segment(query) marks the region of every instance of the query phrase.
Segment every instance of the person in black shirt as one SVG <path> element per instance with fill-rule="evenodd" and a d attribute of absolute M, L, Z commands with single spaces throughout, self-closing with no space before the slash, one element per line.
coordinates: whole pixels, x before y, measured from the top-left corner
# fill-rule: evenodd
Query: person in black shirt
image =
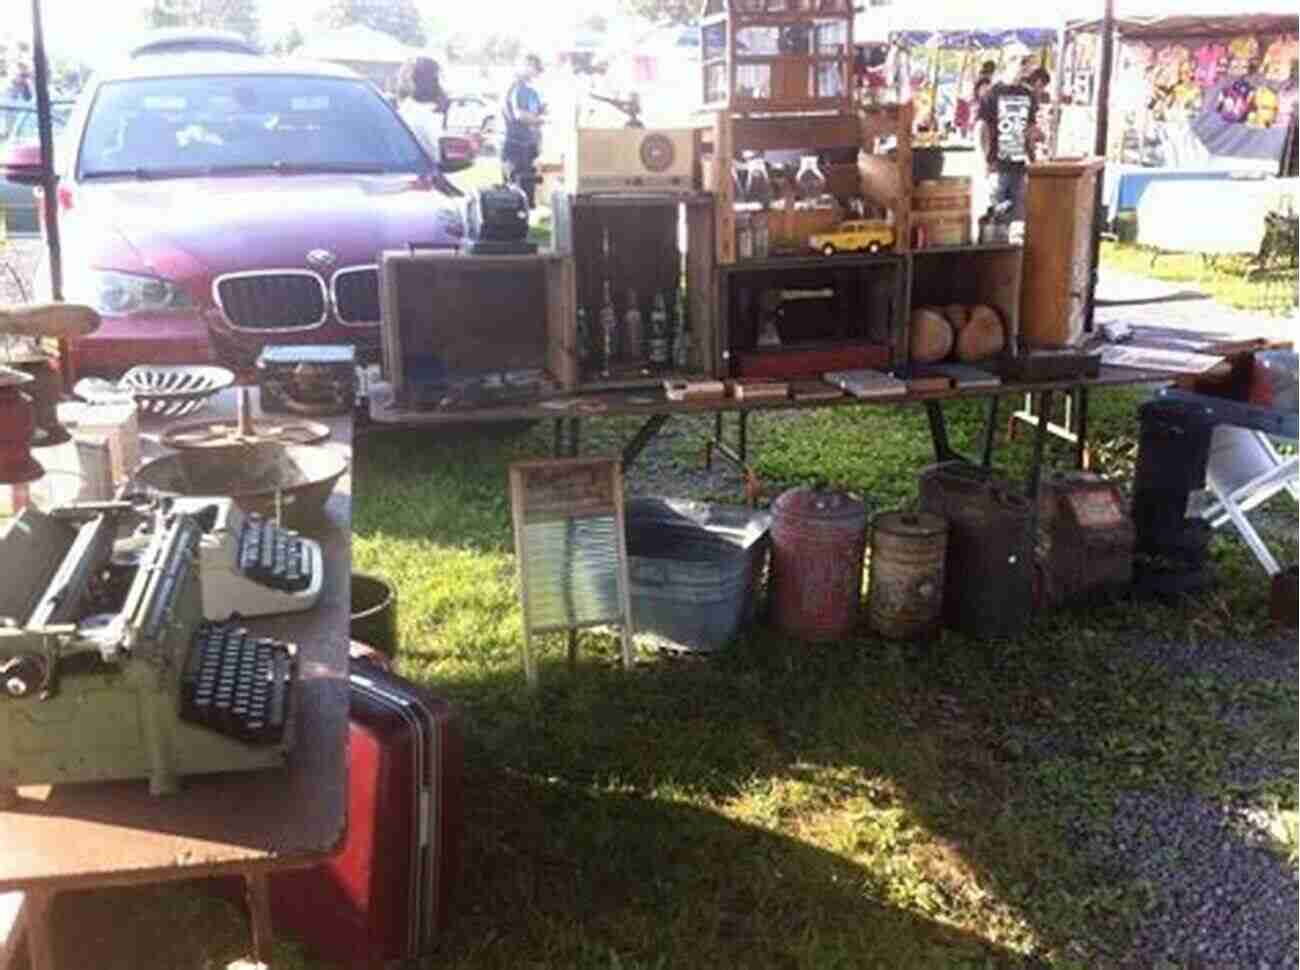
<path fill-rule="evenodd" d="M 1022 67 L 1017 62 L 1004 80 L 993 84 L 981 101 L 977 117 L 976 140 L 983 153 L 988 173 L 995 181 L 991 201 L 994 206 L 1004 203 L 1010 204 L 1012 222 L 1024 219 L 1024 193 L 1026 164 L 1030 161 L 1037 138 L 1037 97 L 1034 90 L 1021 79 Z"/>

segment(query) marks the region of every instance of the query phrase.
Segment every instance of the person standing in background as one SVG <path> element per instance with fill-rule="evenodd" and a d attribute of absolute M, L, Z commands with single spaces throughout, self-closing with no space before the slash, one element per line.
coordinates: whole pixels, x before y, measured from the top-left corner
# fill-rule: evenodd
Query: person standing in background
<path fill-rule="evenodd" d="M 534 207 L 537 177 L 535 163 L 540 152 L 541 128 L 546 109 L 533 84 L 543 71 L 541 59 L 537 54 L 529 53 L 522 56 L 515 80 L 508 89 L 503 101 L 502 113 L 505 124 L 505 140 L 501 150 L 503 181 L 516 185 L 525 193 L 530 208 Z"/>
<path fill-rule="evenodd" d="M 976 140 L 985 160 L 986 171 L 994 181 L 991 202 L 992 206 L 1009 205 L 1011 221 L 1023 221 L 1026 166 L 1031 159 L 1037 130 L 1036 126 L 1038 105 L 1034 91 L 1023 81 L 1023 63 L 1013 59 L 1003 80 L 992 85 L 980 105 L 976 128 Z"/>
<path fill-rule="evenodd" d="M 413 131 L 436 163 L 441 157 L 439 141 L 445 126 L 445 115 L 448 105 L 448 97 L 441 85 L 439 65 L 432 58 L 421 56 L 410 59 L 403 63 L 399 71 L 397 85 L 398 112 Z"/>
<path fill-rule="evenodd" d="M 32 101 L 34 96 L 30 77 L 31 69 L 26 63 L 19 61 L 15 68 L 15 73 L 9 87 L 8 94 L 10 99 L 22 101 Z"/>

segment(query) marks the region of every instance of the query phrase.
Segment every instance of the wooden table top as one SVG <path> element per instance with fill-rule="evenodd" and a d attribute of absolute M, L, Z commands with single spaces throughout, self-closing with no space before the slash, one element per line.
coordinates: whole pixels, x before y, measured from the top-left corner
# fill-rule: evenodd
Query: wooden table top
<path fill-rule="evenodd" d="M 890 405 L 978 398 L 1084 387 L 1099 388 L 1170 382 L 1178 376 L 1167 372 L 1103 366 L 1096 378 L 1074 378 L 1030 383 L 1005 381 L 994 387 L 962 388 L 862 400 L 845 393 L 839 397 L 815 400 L 772 399 L 760 400 L 738 400 L 727 397 L 669 402 L 661 387 L 561 395 L 546 401 L 482 407 L 420 410 L 399 408 L 394 401 L 391 385 L 379 382 L 370 387 L 370 418 L 377 427 L 463 424 L 467 423 L 634 415 L 715 413 L 722 411 L 754 411 L 833 407 L 855 405 Z"/>
<path fill-rule="evenodd" d="M 347 667 L 350 594 L 351 474 L 342 477 L 327 503 L 325 522 L 303 533 L 320 542 L 325 560 L 325 587 L 319 604 L 308 612 L 246 621 L 251 630 L 298 644 L 297 738 L 286 768 L 242 773 L 186 776 L 177 795 L 153 797 L 144 780 L 20 788 L 17 806 L 0 814 L 0 890 L 148 883 L 226 873 L 244 873 L 309 865 L 332 853 L 344 836 L 346 803 Z M 157 441 L 168 422 L 141 415 L 141 452 L 145 458 L 166 452 Z M 236 396 L 232 388 L 183 421 L 233 416 Z M 331 427 L 329 447 L 351 453 L 352 418 L 319 418 Z"/>

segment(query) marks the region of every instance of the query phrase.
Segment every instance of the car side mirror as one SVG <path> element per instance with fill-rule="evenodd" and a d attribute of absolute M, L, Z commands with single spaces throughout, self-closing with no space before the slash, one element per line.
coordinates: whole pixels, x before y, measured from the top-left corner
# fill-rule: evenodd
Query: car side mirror
<path fill-rule="evenodd" d="M 444 135 L 439 138 L 439 168 L 444 175 L 460 171 L 470 167 L 474 163 L 475 155 L 473 144 L 468 139 L 456 136 Z"/>
<path fill-rule="evenodd" d="M 24 142 L 7 147 L 0 159 L 0 176 L 16 184 L 35 186 L 41 184 L 44 168 L 40 143 L 34 142 Z"/>

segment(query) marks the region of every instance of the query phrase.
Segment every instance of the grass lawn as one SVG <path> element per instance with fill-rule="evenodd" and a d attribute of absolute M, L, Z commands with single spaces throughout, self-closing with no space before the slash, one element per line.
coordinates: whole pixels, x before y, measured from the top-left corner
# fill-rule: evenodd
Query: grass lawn
<path fill-rule="evenodd" d="M 1184 283 L 1211 296 L 1217 302 L 1242 310 L 1273 313 L 1292 313 L 1297 305 L 1297 274 L 1295 268 L 1276 270 L 1255 276 L 1247 276 L 1250 269 L 1249 259 L 1243 256 L 1223 257 L 1210 266 L 1198 254 L 1184 253 L 1165 254 L 1131 243 L 1107 242 L 1102 243 L 1101 261 L 1104 267 L 1149 277 L 1171 283 Z"/>

